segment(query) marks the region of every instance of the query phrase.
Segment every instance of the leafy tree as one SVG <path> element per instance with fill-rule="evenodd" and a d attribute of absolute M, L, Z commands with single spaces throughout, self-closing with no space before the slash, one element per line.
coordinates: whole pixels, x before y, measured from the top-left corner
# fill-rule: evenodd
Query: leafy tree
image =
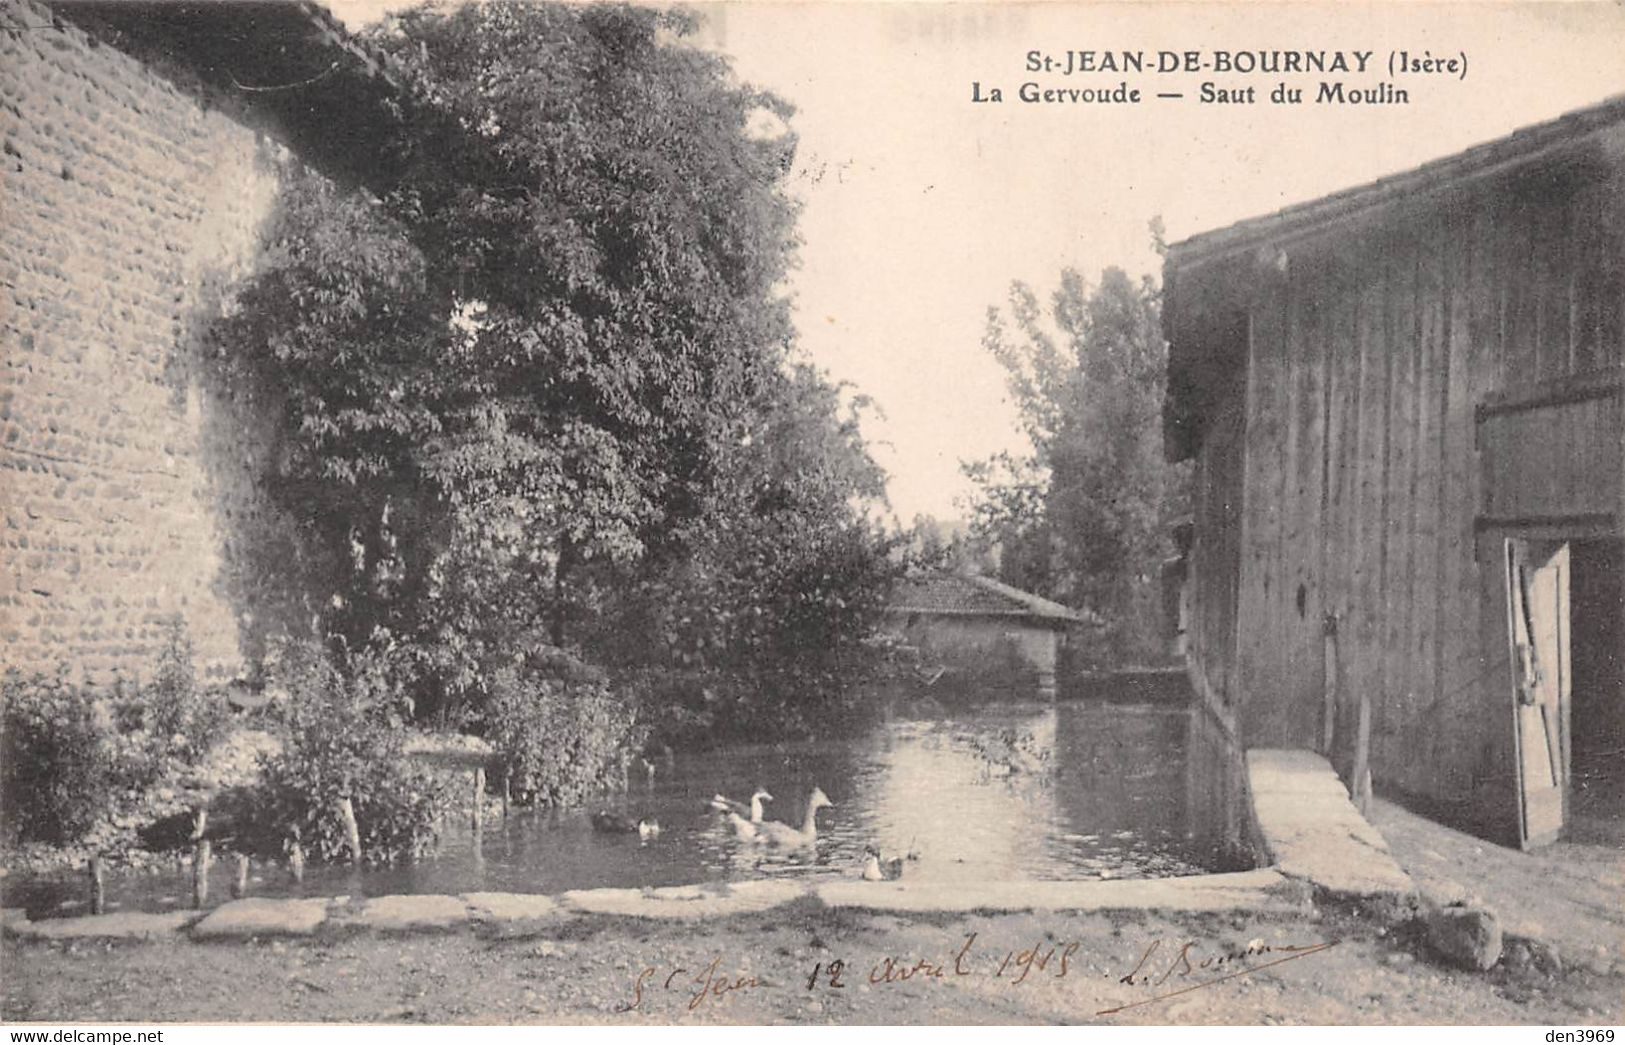
<path fill-rule="evenodd" d="M 968 524 L 959 520 L 945 523 L 930 514 L 917 514 L 907 532 L 908 548 L 915 558 L 915 565 L 929 569 L 945 569 L 964 574 L 993 576 L 997 574 L 998 566 L 990 541 L 972 533 Z"/>
<path fill-rule="evenodd" d="M 696 518 L 676 534 L 667 551 L 649 555 L 629 570 L 607 569 L 595 576 L 601 601 L 597 633 L 586 642 L 606 662 L 733 679 L 736 688 L 723 707 L 713 706 L 694 724 L 707 729 L 718 724 L 747 735 L 765 720 L 772 732 L 815 732 L 822 714 L 850 704 L 853 687 L 874 665 L 867 641 L 875 629 L 891 581 L 903 568 L 894 537 L 885 536 L 875 519 L 884 503 L 883 474 L 868 453 L 859 426 L 866 399 L 843 400 L 843 390 L 806 365 L 798 365 L 776 377 L 750 427 L 742 434 Z M 703 686 L 675 698 L 690 706 L 705 695 Z"/>
<path fill-rule="evenodd" d="M 835 658 L 857 642 L 883 583 L 887 549 L 863 509 L 882 488 L 842 389 L 791 359 L 793 335 L 781 286 L 796 246 L 795 209 L 782 190 L 795 138 L 755 133 L 763 112 L 790 117 L 782 101 L 735 83 L 723 61 L 684 42 L 694 24 L 683 15 L 619 6 L 486 4 L 410 10 L 370 37 L 405 86 L 389 156 L 360 195 L 305 176 L 286 191 L 261 270 L 212 333 L 216 371 L 232 395 L 269 421 L 263 484 L 297 538 L 277 547 L 265 571 L 297 573 L 306 617 L 344 649 L 395 645 L 421 693 L 418 712 L 475 713 L 500 690 L 547 688 L 516 652 L 577 643 L 607 663 L 649 663 L 648 635 L 671 664 L 737 668 L 799 663 L 804 641 Z"/>
<path fill-rule="evenodd" d="M 1139 661 L 1159 654 L 1156 567 L 1169 551 L 1168 534 L 1185 501 L 1185 473 L 1162 460 L 1159 424 L 1167 351 L 1160 332 L 1160 290 L 1149 276 L 1136 283 L 1118 268 L 1108 268 L 1093 287 L 1074 269 L 1064 270 L 1045 310 L 1031 287 L 1013 283 L 1006 311 L 990 308 L 984 344 L 1002 366 L 1033 452 L 1024 456 L 1005 454 L 966 467 L 976 486 L 974 529 L 999 545 L 999 576 L 1007 582 L 1101 614 L 1108 624 L 1109 657 Z"/>

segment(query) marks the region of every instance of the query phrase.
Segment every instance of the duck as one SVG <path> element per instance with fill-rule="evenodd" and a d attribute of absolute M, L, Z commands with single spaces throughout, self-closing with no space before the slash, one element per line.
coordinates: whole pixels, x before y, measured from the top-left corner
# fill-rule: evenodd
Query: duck
<path fill-rule="evenodd" d="M 865 846 L 866 861 L 860 876 L 869 881 L 897 880 L 902 876 L 905 858 L 898 857 L 882 861 L 880 850 L 873 845 Z"/>
<path fill-rule="evenodd" d="M 635 821 L 628 817 L 602 810 L 591 814 L 590 819 L 594 830 L 602 833 L 637 834 L 641 840 L 645 841 L 658 837 L 661 830 L 658 820 L 651 818 L 641 818 Z"/>
<path fill-rule="evenodd" d="M 758 825 L 762 824 L 764 812 L 762 802 L 773 800 L 773 796 L 763 788 L 758 787 L 752 795 L 748 806 L 750 816 L 748 821 L 740 814 L 747 806 L 718 793 L 712 797 L 710 804 L 711 808 L 722 813 L 738 837 L 745 839 L 754 839 L 758 832 Z"/>
<path fill-rule="evenodd" d="M 798 829 L 780 821 L 763 821 L 757 828 L 757 837 L 766 844 L 791 847 L 813 846 L 817 838 L 816 815 L 821 808 L 834 807 L 834 804 L 820 788 L 815 786 L 809 795 L 803 826 Z"/>

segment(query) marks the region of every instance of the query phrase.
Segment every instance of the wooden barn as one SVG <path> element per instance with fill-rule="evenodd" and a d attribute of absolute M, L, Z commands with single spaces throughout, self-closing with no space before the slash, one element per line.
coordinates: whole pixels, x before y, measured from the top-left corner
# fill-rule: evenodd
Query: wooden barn
<path fill-rule="evenodd" d="M 1389 178 L 1177 243 L 1166 255 L 1164 325 L 1171 352 L 1164 420 L 1168 458 L 1195 461 L 1194 512 L 1183 599 L 1187 667 L 1199 695 L 1239 746 L 1321 750 L 1355 786 L 1363 780 L 1439 820 L 1512 845 L 1618 831 L 1625 802 L 1625 542 L 1625 440 L 1621 387 L 1625 356 L 1625 96 Z"/>

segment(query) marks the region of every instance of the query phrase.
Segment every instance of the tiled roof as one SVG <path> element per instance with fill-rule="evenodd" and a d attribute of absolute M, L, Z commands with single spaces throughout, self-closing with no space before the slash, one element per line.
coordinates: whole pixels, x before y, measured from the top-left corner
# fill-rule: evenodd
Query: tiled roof
<path fill-rule="evenodd" d="M 1052 601 L 1020 590 L 986 577 L 939 573 L 898 582 L 887 609 L 895 613 L 1023 617 L 1051 621 L 1082 622 L 1093 618 Z"/>

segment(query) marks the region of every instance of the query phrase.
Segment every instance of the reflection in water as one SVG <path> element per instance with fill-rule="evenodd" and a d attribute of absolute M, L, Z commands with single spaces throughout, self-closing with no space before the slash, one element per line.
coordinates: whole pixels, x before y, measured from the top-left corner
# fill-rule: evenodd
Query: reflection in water
<path fill-rule="evenodd" d="M 946 717 L 894 719 L 862 739 L 744 747 L 679 757 L 671 770 L 604 799 L 601 806 L 632 818 L 655 817 L 664 827 L 658 839 L 594 833 L 585 810 L 528 812 L 488 821 L 478 843 L 467 830 L 451 829 L 437 854 L 409 866 L 356 873 L 347 868 L 309 867 L 303 887 L 294 887 L 280 867 L 256 868 L 255 895 L 314 895 L 501 890 L 550 893 L 597 886 L 640 887 L 771 876 L 856 878 L 866 845 L 877 845 L 887 857 L 912 853 L 904 878 L 940 882 L 1148 877 L 1191 874 L 1242 866 L 1234 844 L 1238 771 L 1194 713 L 1184 708 L 1074 704 L 995 708 Z M 742 842 L 707 804 L 717 791 L 744 800 L 758 784 L 775 795 L 766 816 L 800 827 L 811 788 L 821 786 L 836 804 L 819 814 L 816 845 L 789 850 Z M 110 877 L 107 893 L 126 908 L 161 909 L 186 902 L 178 873 Z M 56 881 L 6 882 L 7 905 L 26 904 L 35 915 L 79 912 L 59 906 L 83 892 L 78 875 Z M 224 877 L 211 886 L 211 896 L 230 896 Z"/>

